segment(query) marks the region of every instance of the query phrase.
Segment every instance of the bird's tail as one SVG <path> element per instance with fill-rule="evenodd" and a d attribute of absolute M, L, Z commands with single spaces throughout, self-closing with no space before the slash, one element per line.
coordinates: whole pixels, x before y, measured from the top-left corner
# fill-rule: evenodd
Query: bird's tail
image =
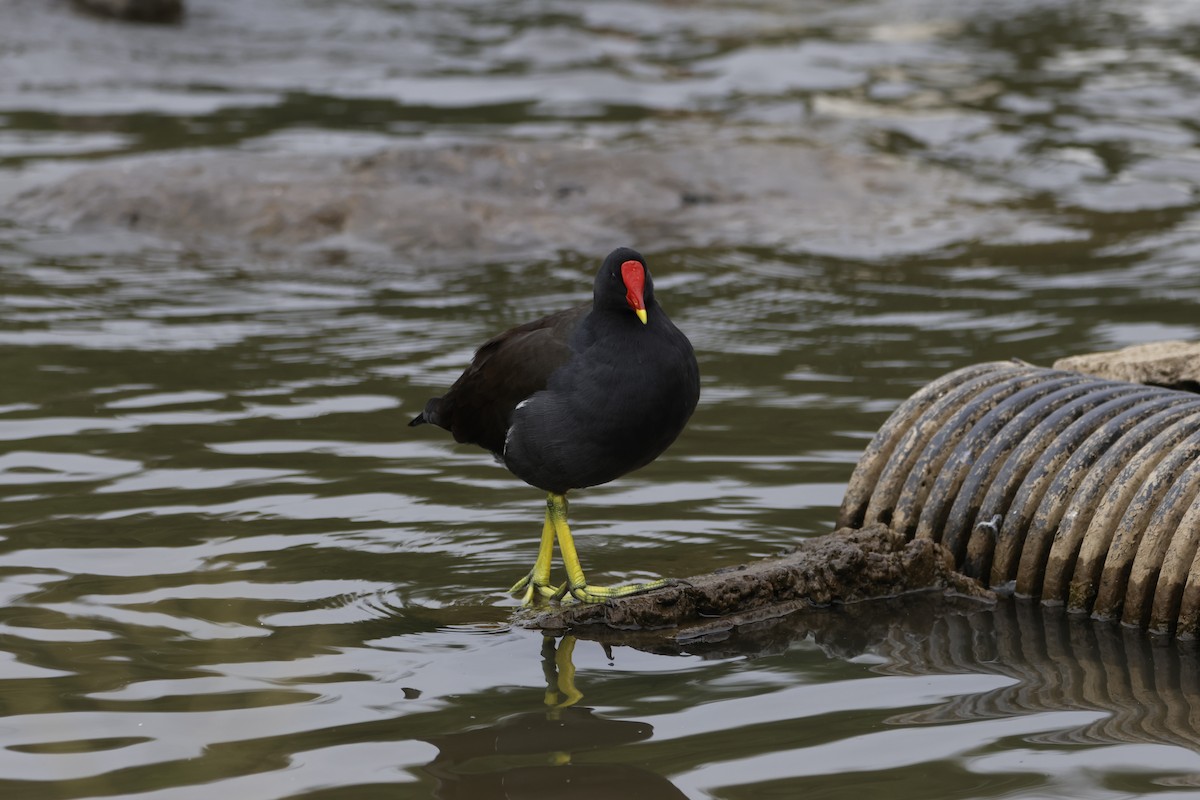
<path fill-rule="evenodd" d="M 412 427 L 427 423 L 431 423 L 436 425 L 440 425 L 439 411 L 442 398 L 431 398 L 426 404 L 424 410 L 412 419 L 408 424 Z"/>

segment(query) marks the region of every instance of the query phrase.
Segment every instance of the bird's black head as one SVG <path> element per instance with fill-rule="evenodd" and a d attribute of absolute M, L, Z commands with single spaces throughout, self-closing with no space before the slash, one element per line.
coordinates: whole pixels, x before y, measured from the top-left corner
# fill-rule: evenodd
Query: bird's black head
<path fill-rule="evenodd" d="M 594 308 L 634 315 L 643 322 L 647 322 L 647 311 L 654 302 L 652 277 L 642 255 L 631 248 L 621 247 L 611 252 L 605 259 L 596 276 L 594 284 Z"/>

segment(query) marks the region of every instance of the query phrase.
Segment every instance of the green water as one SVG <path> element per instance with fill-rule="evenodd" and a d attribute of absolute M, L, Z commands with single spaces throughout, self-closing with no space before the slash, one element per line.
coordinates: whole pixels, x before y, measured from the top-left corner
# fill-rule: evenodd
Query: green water
<path fill-rule="evenodd" d="M 544 498 L 475 451 L 406 421 L 460 372 L 476 344 L 505 327 L 586 298 L 599 252 L 498 262 L 482 254 L 435 266 L 406 254 L 352 253 L 326 263 L 183 246 L 100 229 L 6 221 L 0 235 L 0 790 L 14 798 L 286 798 L 694 797 L 1096 798 L 1189 796 L 1200 776 L 1200 697 L 1194 653 L 1023 607 L 944 617 L 927 608 L 780 628 L 671 655 L 542 637 L 509 624 L 516 602 L 502 591 L 533 564 Z M 1006 238 L 905 237 L 904 246 L 808 250 L 803 242 L 680 247 L 643 242 L 662 301 L 695 345 L 703 376 L 701 404 L 684 436 L 651 468 L 572 498 L 572 522 L 589 576 L 601 583 L 699 573 L 782 551 L 800 538 L 829 531 L 857 455 L 895 404 L 932 378 L 968 363 L 1015 356 L 1039 364 L 1069 354 L 1200 333 L 1200 126 L 1200 15 L 1177 3 L 568 3 L 196 2 L 182 27 L 131 28 L 75 15 L 64 5 L 11 0 L 0 13 L 0 182 L 146 152 L 318 152 L 450 139 L 663 142 L 697 125 L 945 168 L 987 188 L 963 214 L 1016 214 L 1024 223 Z"/>

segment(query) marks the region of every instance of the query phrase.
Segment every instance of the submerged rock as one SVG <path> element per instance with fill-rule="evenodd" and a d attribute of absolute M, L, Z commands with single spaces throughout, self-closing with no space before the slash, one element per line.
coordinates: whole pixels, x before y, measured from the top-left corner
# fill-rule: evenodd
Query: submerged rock
<path fill-rule="evenodd" d="M 364 157 L 230 153 L 144 157 L 111 162 L 28 188 L 9 204 L 19 222 L 76 230 L 131 230 L 190 245 L 280 254 L 301 251 L 381 251 L 420 260 L 495 260 L 514 257 L 552 257 L 560 251 L 605 252 L 617 241 L 646 248 L 758 245 L 859 259 L 924 251 L 956 241 L 1006 234 L 1019 226 L 1015 215 L 989 206 L 995 194 L 958 173 L 879 157 L 856 156 L 802 143 L 692 143 L 665 148 L 510 142 L 392 147 Z"/>

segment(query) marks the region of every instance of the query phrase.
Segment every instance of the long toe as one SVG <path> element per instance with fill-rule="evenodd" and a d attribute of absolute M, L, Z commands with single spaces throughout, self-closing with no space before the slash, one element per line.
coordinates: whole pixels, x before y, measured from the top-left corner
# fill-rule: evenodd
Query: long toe
<path fill-rule="evenodd" d="M 637 584 L 630 584 L 610 587 L 589 585 L 585 584 L 569 587 L 569 593 L 577 600 L 584 603 L 603 603 L 611 599 L 631 596 L 650 592 L 677 583 L 672 579 L 661 579 L 655 581 Z"/>
<path fill-rule="evenodd" d="M 509 590 L 510 595 L 522 595 L 522 605 L 527 607 L 535 604 L 539 598 L 553 599 L 559 596 L 559 589 L 536 579 L 532 571 L 513 585 Z"/>

